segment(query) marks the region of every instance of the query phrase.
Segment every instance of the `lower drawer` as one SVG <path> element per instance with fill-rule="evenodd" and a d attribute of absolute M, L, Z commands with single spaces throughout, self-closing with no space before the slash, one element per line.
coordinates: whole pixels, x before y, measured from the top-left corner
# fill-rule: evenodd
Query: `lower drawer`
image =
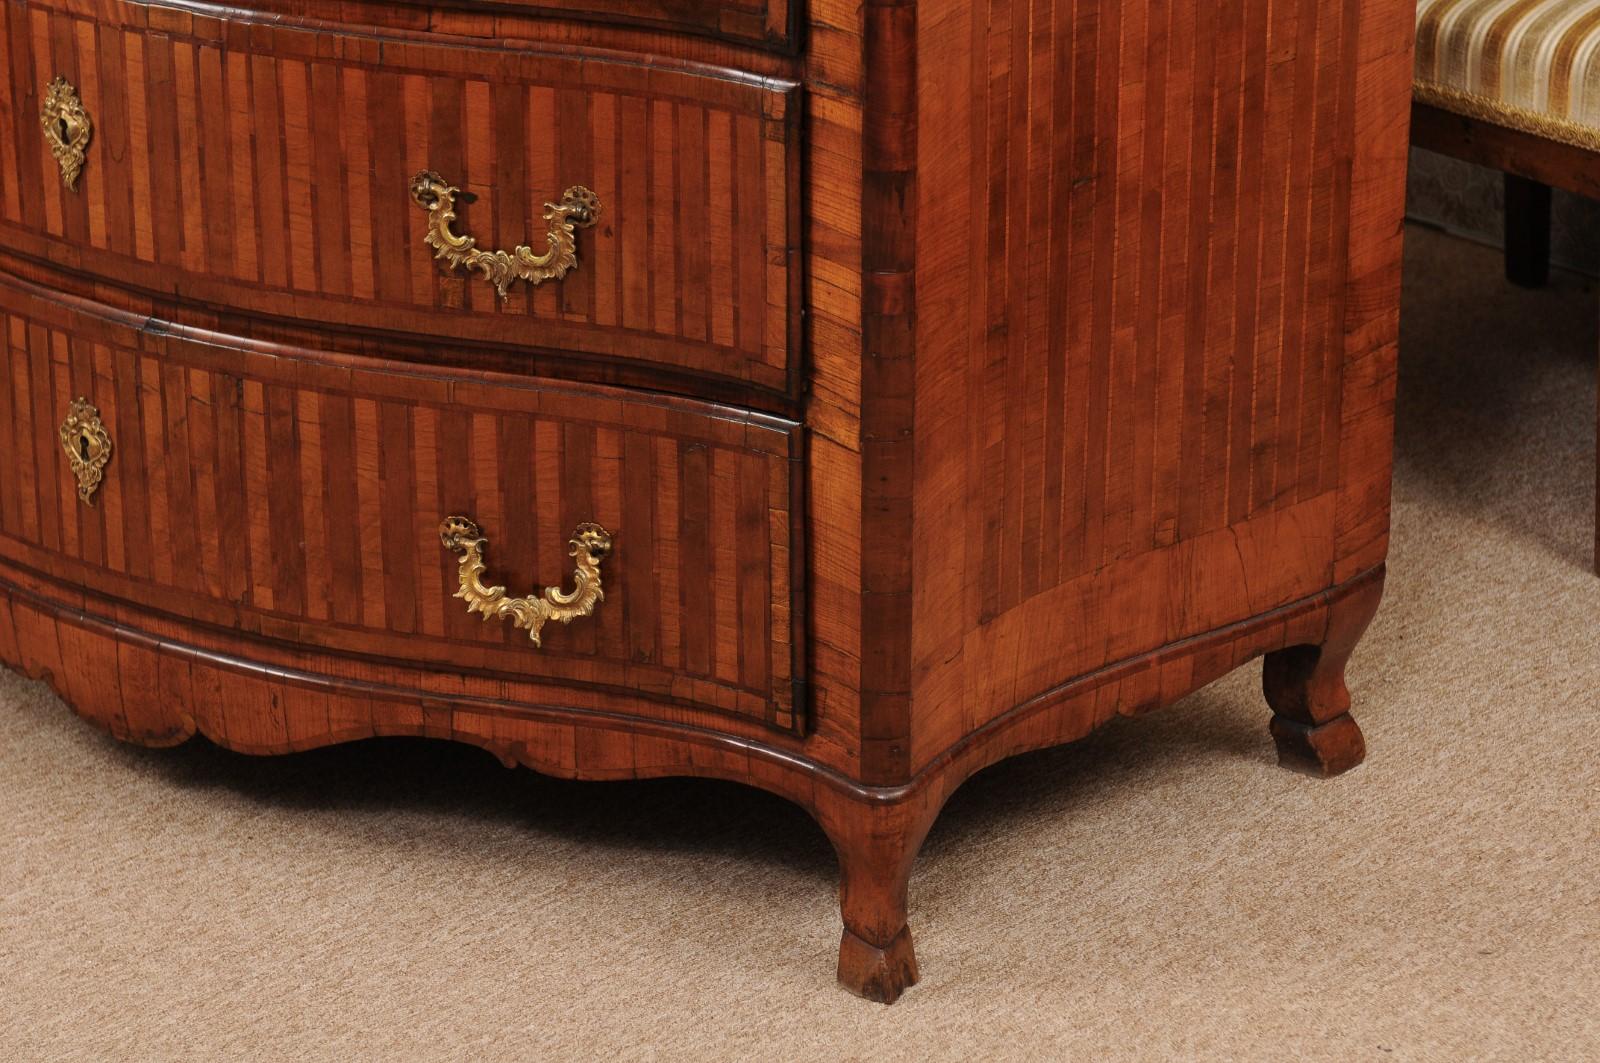
<path fill-rule="evenodd" d="M 803 707 L 795 698 L 803 623 L 797 490 L 800 432 L 794 423 L 701 403 L 614 389 L 435 371 L 254 344 L 160 323 L 0 277 L 4 342 L 0 370 L 0 559 L 88 591 L 208 625 L 336 652 L 550 684 L 552 695 L 580 706 L 586 689 L 642 715 L 691 720 L 707 713 L 791 732 L 804 730 Z M 483 583 L 509 587 L 508 596 L 536 595 L 548 585 L 574 590 L 574 530 L 593 522 L 609 532 L 613 549 L 597 562 L 602 599 L 590 615 L 544 625 L 539 647 L 509 622 L 470 615 L 462 591 L 462 554 L 441 544 L 442 520 L 470 517 L 485 539 Z M 110 444 L 101 482 L 82 498 L 68 447 L 94 457 L 94 433 L 61 427 L 80 396 L 93 407 Z"/>

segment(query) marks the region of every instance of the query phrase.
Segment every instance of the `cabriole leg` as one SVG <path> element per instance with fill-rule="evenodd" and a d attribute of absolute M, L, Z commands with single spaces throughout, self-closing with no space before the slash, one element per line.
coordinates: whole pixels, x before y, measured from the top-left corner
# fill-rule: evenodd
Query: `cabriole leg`
<path fill-rule="evenodd" d="M 838 980 L 851 991 L 870 1000 L 890 1005 L 920 978 L 907 918 L 908 882 L 912 865 L 940 806 L 923 796 L 888 805 L 840 796 L 823 801 L 817 811 L 818 818 L 833 844 L 840 863 L 840 897 L 843 926 L 838 965 Z"/>
<path fill-rule="evenodd" d="M 1382 593 L 1382 578 L 1376 578 L 1330 605 L 1326 637 L 1320 645 L 1295 645 L 1267 655 L 1263 672 L 1264 695 L 1274 712 L 1271 727 L 1282 765 L 1323 777 L 1338 775 L 1358 765 L 1365 757 L 1365 741 L 1350 711 L 1351 700 L 1345 681 L 1346 663 L 1376 612 Z"/>

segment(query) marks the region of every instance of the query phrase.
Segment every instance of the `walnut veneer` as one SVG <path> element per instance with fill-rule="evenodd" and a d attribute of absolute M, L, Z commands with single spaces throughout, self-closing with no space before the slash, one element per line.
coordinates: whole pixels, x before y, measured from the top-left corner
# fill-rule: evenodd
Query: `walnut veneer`
<path fill-rule="evenodd" d="M 1380 597 L 1387 540 L 1399 253 L 1413 8 L 1403 1 L 991 0 L 575 0 L 430 3 L 11 0 L 0 11 L 0 659 L 49 681 L 78 712 L 123 739 L 161 746 L 201 733 L 232 749 L 268 755 L 387 733 L 460 739 L 546 773 L 590 779 L 705 774 L 762 786 L 810 808 L 838 849 L 842 879 L 841 980 L 860 994 L 890 1002 L 918 975 L 905 915 L 909 867 L 945 798 L 972 773 L 1006 756 L 1079 738 L 1113 717 L 1163 706 L 1260 654 L 1282 757 L 1330 775 L 1361 760 L 1342 669 Z M 62 121 L 57 76 L 73 89 L 85 119 Z M 83 156 L 70 186 L 49 141 Z M 453 259 L 500 271 L 507 295 Z"/>

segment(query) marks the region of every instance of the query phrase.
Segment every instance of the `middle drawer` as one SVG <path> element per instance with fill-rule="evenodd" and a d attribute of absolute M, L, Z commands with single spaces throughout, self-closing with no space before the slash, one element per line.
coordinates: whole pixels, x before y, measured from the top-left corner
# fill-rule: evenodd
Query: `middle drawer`
<path fill-rule="evenodd" d="M 13 249 L 150 291 L 268 315 L 530 348 L 582 360 L 627 363 L 633 379 L 701 377 L 793 396 L 796 392 L 799 90 L 793 83 L 615 53 L 520 50 L 212 18 L 117 0 L 95 5 L 27 0 L 4 6 L 8 106 L 0 106 L 0 241 Z M 424 241 L 431 214 L 411 193 L 416 175 L 430 171 L 459 190 L 449 228 L 482 252 L 526 247 L 541 255 L 558 238 L 545 214 L 575 185 L 592 190 L 599 216 L 573 215 L 576 265 L 559 280 L 508 282 L 505 296 L 465 265 L 451 270 Z M 41 132 L 40 115 L 57 74 L 69 84 L 91 125 L 81 167 L 70 189 Z"/>

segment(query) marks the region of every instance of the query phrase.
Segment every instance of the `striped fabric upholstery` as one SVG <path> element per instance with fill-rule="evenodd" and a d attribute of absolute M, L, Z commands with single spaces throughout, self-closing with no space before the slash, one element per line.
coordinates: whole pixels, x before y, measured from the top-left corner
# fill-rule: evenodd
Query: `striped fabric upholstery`
<path fill-rule="evenodd" d="M 1416 94 L 1419 101 L 1600 152 L 1600 0 L 1419 0 L 1416 64 Z"/>

